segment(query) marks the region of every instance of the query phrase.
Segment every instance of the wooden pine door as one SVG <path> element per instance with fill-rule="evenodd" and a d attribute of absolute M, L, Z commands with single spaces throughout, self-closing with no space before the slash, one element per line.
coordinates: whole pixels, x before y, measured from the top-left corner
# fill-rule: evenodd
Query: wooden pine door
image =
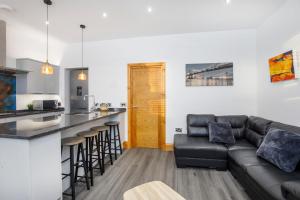
<path fill-rule="evenodd" d="M 132 147 L 155 148 L 163 148 L 165 143 L 165 63 L 145 63 L 143 64 L 132 64 L 128 65 L 128 77 L 129 117 L 129 142 Z"/>

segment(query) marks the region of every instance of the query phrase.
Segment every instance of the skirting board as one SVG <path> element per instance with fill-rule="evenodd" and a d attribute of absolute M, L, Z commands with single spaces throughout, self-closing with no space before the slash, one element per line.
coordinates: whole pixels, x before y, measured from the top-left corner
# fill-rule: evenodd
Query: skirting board
<path fill-rule="evenodd" d="M 173 144 L 165 144 L 161 149 L 164 151 L 173 151 Z M 129 141 L 124 141 L 123 144 L 123 148 L 126 149 L 130 149 L 131 148 L 128 142 Z"/>

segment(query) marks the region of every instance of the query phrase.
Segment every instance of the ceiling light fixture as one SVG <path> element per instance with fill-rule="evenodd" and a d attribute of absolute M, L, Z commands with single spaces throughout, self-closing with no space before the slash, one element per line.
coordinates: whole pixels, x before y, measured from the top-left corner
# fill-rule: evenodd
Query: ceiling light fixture
<path fill-rule="evenodd" d="M 84 80 L 82 81 L 87 80 L 87 76 L 84 72 L 83 62 L 83 58 L 84 54 L 83 53 L 84 52 L 83 45 L 83 41 L 84 43 L 83 39 L 83 35 L 84 29 L 87 27 L 84 25 L 80 25 L 81 30 L 82 28 L 82 67 L 81 65 L 82 69 L 81 71 L 78 75 L 78 80 Z"/>
<path fill-rule="evenodd" d="M 47 9 L 47 18 L 46 22 L 47 32 L 47 40 L 46 57 L 46 62 L 43 63 L 41 69 L 41 73 L 47 75 L 52 75 L 54 73 L 54 69 L 53 66 L 50 65 L 48 61 L 48 48 L 49 44 L 48 46 L 49 30 L 49 19 L 48 8 L 51 4 L 52 6 L 52 1 L 50 0 L 44 0 L 45 5 L 46 3 Z"/>
<path fill-rule="evenodd" d="M 226 3 L 227 5 L 231 3 L 231 0 L 226 0 Z"/>
<path fill-rule="evenodd" d="M 152 7 L 149 6 L 147 9 L 148 13 L 151 13 L 153 11 Z"/>
<path fill-rule="evenodd" d="M 103 18 L 107 18 L 107 13 L 105 12 L 103 12 L 102 16 Z"/>

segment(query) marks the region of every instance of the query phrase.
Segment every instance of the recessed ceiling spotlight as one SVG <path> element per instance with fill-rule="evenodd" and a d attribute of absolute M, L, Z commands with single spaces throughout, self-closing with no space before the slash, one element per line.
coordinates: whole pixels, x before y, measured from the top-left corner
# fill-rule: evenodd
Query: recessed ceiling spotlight
<path fill-rule="evenodd" d="M 45 20 L 45 24 L 48 25 L 51 23 L 47 20 L 46 22 Z"/>
<path fill-rule="evenodd" d="M 147 9 L 148 13 L 151 13 L 153 10 L 151 6 L 150 5 Z"/>
<path fill-rule="evenodd" d="M 107 13 L 105 12 L 103 12 L 102 15 L 103 18 L 107 18 Z"/>
<path fill-rule="evenodd" d="M 226 3 L 227 5 L 231 3 L 231 0 L 226 0 Z"/>

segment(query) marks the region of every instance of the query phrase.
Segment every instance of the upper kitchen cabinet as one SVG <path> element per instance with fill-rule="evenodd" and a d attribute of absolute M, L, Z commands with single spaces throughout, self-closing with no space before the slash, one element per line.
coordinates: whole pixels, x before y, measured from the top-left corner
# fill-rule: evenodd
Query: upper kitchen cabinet
<path fill-rule="evenodd" d="M 42 62 L 30 59 L 17 59 L 16 66 L 17 64 L 17 69 L 19 69 L 29 71 L 29 73 L 25 74 L 20 74 L 16 75 L 16 86 L 17 94 L 59 94 L 59 67 L 53 65 L 54 71 L 55 72 L 51 75 L 46 75 L 41 73 L 41 67 L 43 63 Z"/>

